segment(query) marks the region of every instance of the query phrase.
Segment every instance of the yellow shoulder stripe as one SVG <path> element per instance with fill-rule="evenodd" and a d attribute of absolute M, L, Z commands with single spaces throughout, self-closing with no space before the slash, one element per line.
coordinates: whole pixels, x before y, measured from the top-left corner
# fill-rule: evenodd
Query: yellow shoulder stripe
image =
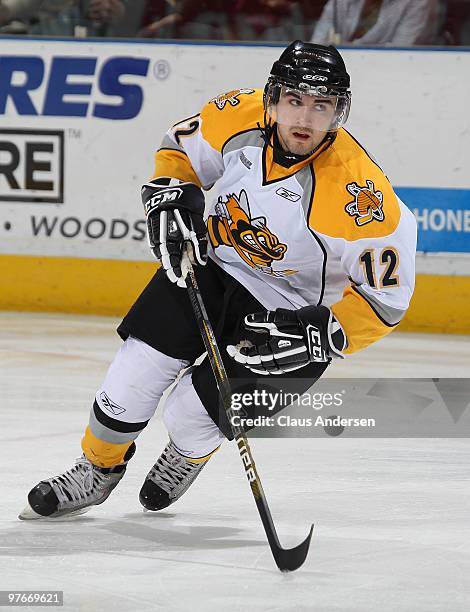
<path fill-rule="evenodd" d="M 214 149 L 221 152 L 224 145 L 230 138 L 239 132 L 255 128 L 258 122 L 262 124 L 264 111 L 263 110 L 262 90 L 256 89 L 238 89 L 218 96 L 205 105 L 201 113 L 201 131 L 204 138 Z"/>
<path fill-rule="evenodd" d="M 178 179 L 185 182 L 193 183 L 200 187 L 202 186 L 200 181 L 191 165 L 189 159 L 185 153 L 172 149 L 161 149 L 155 153 L 155 170 L 152 179 L 163 177 L 170 177 Z"/>
<path fill-rule="evenodd" d="M 365 150 L 344 130 L 340 128 L 334 143 L 321 155 L 315 158 L 313 162 L 316 179 L 315 191 L 309 217 L 309 224 L 312 229 L 328 236 L 354 241 L 364 238 L 377 238 L 389 235 L 395 231 L 400 221 L 401 213 L 398 201 L 391 185 L 381 169 L 367 154 Z"/>
<path fill-rule="evenodd" d="M 396 327 L 387 325 L 381 321 L 367 301 L 349 286 L 344 291 L 342 299 L 331 307 L 332 312 L 340 323 L 344 330 L 348 341 L 348 346 L 344 354 L 351 354 L 364 348 L 390 333 Z"/>

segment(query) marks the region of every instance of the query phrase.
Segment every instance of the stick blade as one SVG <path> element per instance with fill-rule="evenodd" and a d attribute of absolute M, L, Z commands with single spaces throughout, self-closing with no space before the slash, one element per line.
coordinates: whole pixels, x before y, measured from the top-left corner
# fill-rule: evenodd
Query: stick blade
<path fill-rule="evenodd" d="M 314 526 L 312 523 L 308 536 L 302 543 L 295 547 L 290 549 L 284 549 L 281 547 L 276 547 L 273 551 L 274 558 L 279 569 L 283 572 L 288 572 L 297 570 L 304 562 L 308 554 L 310 544 L 313 533 Z"/>

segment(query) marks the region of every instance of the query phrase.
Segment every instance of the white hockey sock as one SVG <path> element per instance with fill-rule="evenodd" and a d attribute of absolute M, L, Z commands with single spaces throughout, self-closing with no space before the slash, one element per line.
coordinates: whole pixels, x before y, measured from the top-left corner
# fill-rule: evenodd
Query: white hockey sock
<path fill-rule="evenodd" d="M 176 359 L 163 354 L 136 338 L 129 337 L 121 346 L 109 368 L 103 383 L 96 395 L 96 401 L 101 410 L 113 418 L 126 423 L 135 423 L 147 421 L 153 416 L 162 395 L 165 390 L 176 378 L 181 370 L 190 364 L 186 361 Z"/>
<path fill-rule="evenodd" d="M 204 407 L 192 384 L 191 371 L 187 371 L 182 377 L 165 402 L 163 419 L 171 439 L 177 449 L 185 456 L 193 458 L 204 457 L 216 449 L 223 441 L 225 437 L 211 418 Z"/>

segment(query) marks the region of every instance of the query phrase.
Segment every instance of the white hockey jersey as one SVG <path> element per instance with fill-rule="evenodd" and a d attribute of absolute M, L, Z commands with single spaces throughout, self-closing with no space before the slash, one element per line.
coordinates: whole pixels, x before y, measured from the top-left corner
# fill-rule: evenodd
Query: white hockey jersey
<path fill-rule="evenodd" d="M 267 309 L 292 308 L 322 304 L 330 307 L 346 333 L 348 345 L 344 353 L 354 353 L 390 332 L 399 322 L 407 309 L 413 292 L 415 276 L 416 222 L 413 215 L 397 197 L 383 172 L 357 141 L 344 129 L 339 129 L 335 139 L 327 141 L 307 159 L 288 168 L 274 162 L 272 146 L 265 144 L 259 125 L 263 126 L 262 90 L 242 89 L 229 92 L 210 101 L 199 114 L 177 123 L 166 134 L 161 147 L 156 153 L 154 178 L 166 176 L 192 182 L 208 190 L 215 183 L 215 196 L 206 209 L 211 258 L 250 291 Z"/>

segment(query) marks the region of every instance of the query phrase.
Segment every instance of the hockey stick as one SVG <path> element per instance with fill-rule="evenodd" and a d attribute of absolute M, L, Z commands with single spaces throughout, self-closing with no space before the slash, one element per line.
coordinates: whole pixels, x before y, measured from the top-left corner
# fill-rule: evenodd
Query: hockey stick
<path fill-rule="evenodd" d="M 265 531 L 271 550 L 278 568 L 284 572 L 296 570 L 303 564 L 307 556 L 313 531 L 313 524 L 306 539 L 296 547 L 289 549 L 282 549 L 260 479 L 244 429 L 240 425 L 233 425 L 232 418 L 235 414 L 231 406 L 231 390 L 229 381 L 211 324 L 209 320 L 188 253 L 185 251 L 182 263 L 182 272 L 186 273 L 185 280 L 188 293 L 215 378 L 225 411 L 233 433 L 245 470 Z"/>

